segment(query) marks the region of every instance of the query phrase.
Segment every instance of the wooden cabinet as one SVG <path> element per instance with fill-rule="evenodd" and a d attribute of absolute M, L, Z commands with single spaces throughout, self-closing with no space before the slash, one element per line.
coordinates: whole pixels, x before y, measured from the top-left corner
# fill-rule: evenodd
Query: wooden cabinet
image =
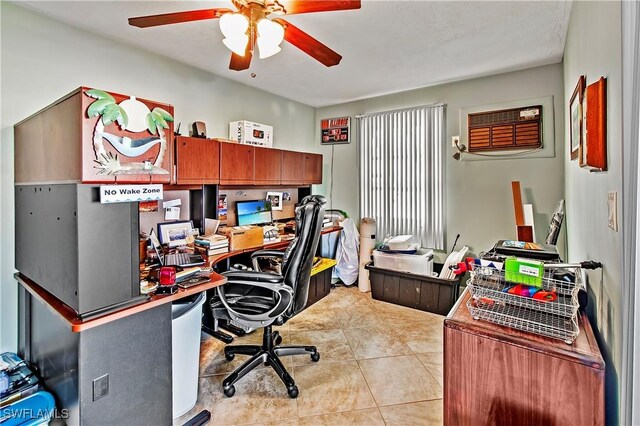
<path fill-rule="evenodd" d="M 220 181 L 220 144 L 217 140 L 179 136 L 176 139 L 176 183 L 181 184 L 218 184 Z"/>
<path fill-rule="evenodd" d="M 250 145 L 230 143 L 221 143 L 220 148 L 220 183 L 224 185 L 252 185 L 254 178 L 254 147 Z"/>
<path fill-rule="evenodd" d="M 323 156 L 320 154 L 304 153 L 304 173 L 303 184 L 322 184 L 322 176 Z"/>
<path fill-rule="evenodd" d="M 185 137 L 177 137 L 176 142 L 176 160 L 177 176 L 176 183 L 181 184 L 259 185 L 291 185 L 298 186 L 322 183 L 322 155 L 316 154 L 283 150 L 215 140 Z"/>
<path fill-rule="evenodd" d="M 537 336 L 472 318 L 466 306 L 469 295 L 467 290 L 444 321 L 444 425 L 508 424 L 539 425 L 604 425 L 604 362 L 585 313 L 579 317 L 580 334 L 571 346 L 561 341 Z"/>
<path fill-rule="evenodd" d="M 259 147 L 255 146 L 254 149 L 254 185 L 267 185 L 272 184 L 277 185 L 281 185 L 282 163 L 283 151 L 276 149 Z"/>
<path fill-rule="evenodd" d="M 15 125 L 15 182 L 24 184 L 40 182 L 125 183 L 170 183 L 172 174 L 174 142 L 173 131 L 173 106 L 117 93 L 82 87 Z"/>
<path fill-rule="evenodd" d="M 282 169 L 281 184 L 291 184 L 298 185 L 304 183 L 304 153 L 300 152 L 282 150 Z"/>

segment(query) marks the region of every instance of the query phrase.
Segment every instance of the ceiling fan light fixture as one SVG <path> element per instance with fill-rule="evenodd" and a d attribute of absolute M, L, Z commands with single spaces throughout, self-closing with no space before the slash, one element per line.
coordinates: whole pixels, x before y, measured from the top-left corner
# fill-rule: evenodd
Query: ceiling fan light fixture
<path fill-rule="evenodd" d="M 258 56 L 262 59 L 272 56 L 281 51 L 280 45 L 284 38 L 284 28 L 279 24 L 270 20 L 263 18 L 257 22 L 258 37 L 257 42 L 260 55 Z"/>
<path fill-rule="evenodd" d="M 246 48 L 248 41 L 248 35 L 241 35 L 234 37 L 228 37 L 223 40 L 224 45 L 230 50 L 236 54 L 240 56 L 244 57 L 246 52 Z"/>
<path fill-rule="evenodd" d="M 250 24 L 248 18 L 244 15 L 240 13 L 226 13 L 219 18 L 220 29 L 223 35 L 227 38 L 235 38 L 246 34 Z"/>
<path fill-rule="evenodd" d="M 276 45 L 275 46 L 264 42 L 259 38 L 257 42 L 259 50 L 259 57 L 260 59 L 264 59 L 274 55 L 281 51 L 280 47 Z"/>

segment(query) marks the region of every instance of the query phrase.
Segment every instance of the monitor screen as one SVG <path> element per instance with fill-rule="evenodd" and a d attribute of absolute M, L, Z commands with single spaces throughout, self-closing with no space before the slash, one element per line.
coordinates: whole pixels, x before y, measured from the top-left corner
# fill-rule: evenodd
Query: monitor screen
<path fill-rule="evenodd" d="M 272 209 L 270 201 L 266 200 L 256 200 L 254 201 L 240 201 L 236 203 L 236 213 L 238 225 L 248 225 L 267 224 L 272 222 Z"/>

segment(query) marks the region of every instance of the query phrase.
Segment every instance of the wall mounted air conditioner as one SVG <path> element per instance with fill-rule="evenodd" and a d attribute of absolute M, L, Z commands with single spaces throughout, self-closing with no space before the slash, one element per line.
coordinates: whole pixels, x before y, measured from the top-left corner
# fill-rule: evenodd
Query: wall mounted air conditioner
<path fill-rule="evenodd" d="M 469 152 L 495 151 L 513 149 L 536 149 L 542 147 L 542 105 L 531 106 L 516 108 L 473 113 L 468 114 L 468 138 Z"/>

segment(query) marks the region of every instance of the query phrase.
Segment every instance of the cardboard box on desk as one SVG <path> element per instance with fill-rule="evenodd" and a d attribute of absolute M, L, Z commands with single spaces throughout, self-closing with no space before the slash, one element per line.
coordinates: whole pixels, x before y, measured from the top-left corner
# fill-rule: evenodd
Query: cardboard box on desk
<path fill-rule="evenodd" d="M 240 250 L 246 248 L 261 247 L 264 243 L 263 227 L 251 226 L 236 226 L 234 227 L 222 227 L 218 229 L 217 233 L 227 236 L 229 240 L 230 251 Z"/>

